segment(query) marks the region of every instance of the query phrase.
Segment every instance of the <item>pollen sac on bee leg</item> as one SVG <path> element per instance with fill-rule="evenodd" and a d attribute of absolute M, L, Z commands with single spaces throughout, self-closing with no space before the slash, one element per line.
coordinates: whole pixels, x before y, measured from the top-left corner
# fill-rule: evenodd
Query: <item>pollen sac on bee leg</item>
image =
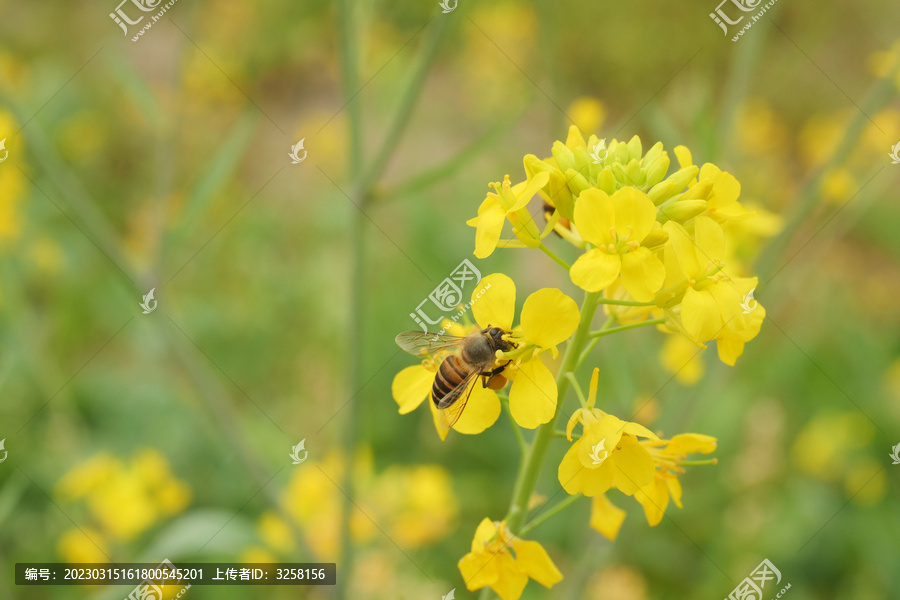
<path fill-rule="evenodd" d="M 497 391 L 501 389 L 506 385 L 507 379 L 501 374 L 496 374 L 491 377 L 488 382 L 488 387 L 493 390 Z"/>

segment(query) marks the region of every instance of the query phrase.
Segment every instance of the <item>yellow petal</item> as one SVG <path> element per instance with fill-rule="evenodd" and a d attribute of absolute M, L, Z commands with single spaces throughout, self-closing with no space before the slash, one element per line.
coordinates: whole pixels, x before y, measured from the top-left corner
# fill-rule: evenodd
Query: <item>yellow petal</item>
<path fill-rule="evenodd" d="M 640 488 L 652 482 L 655 470 L 655 464 L 651 455 L 635 438 L 625 434 L 621 439 L 617 448 L 610 459 L 615 462 L 614 477 L 615 487 L 627 495 L 632 495 Z"/>
<path fill-rule="evenodd" d="M 484 388 L 480 380 L 475 382 L 469 399 L 458 421 L 454 424 L 453 429 L 464 434 L 479 434 L 494 424 L 501 413 L 501 403 L 496 393 L 489 388 Z"/>
<path fill-rule="evenodd" d="M 701 267 L 697 254 L 697 247 L 687 231 L 684 227 L 674 221 L 667 221 L 663 226 L 670 236 L 666 246 L 666 251 L 668 254 L 669 249 L 673 250 L 678 263 L 686 275 L 690 278 L 698 279 L 704 275 L 704 271 Z M 703 264 L 707 263 L 710 259 L 704 259 Z"/>
<path fill-rule="evenodd" d="M 601 461 L 609 459 L 622 437 L 626 423 L 612 415 L 606 415 L 597 422 L 586 424 L 584 430 L 579 458 L 583 467 L 590 470 L 594 470 L 605 464 Z M 596 457 L 601 460 L 598 464 Z"/>
<path fill-rule="evenodd" d="M 528 341 L 542 348 L 549 348 L 557 345 L 568 339 L 578 327 L 580 315 L 577 303 L 558 289 L 552 288 L 544 288 L 532 294 L 526 299 L 521 312 L 521 324 L 523 334 Z"/>
<path fill-rule="evenodd" d="M 605 493 L 612 486 L 613 478 L 612 461 L 606 461 L 596 469 L 586 469 L 579 460 L 580 448 L 583 442 L 579 440 L 574 443 L 563 458 L 558 468 L 558 479 L 562 487 L 571 495 L 581 493 L 590 497 Z"/>
<path fill-rule="evenodd" d="M 515 311 L 515 285 L 512 279 L 503 273 L 494 273 L 483 278 L 472 292 L 472 312 L 476 321 L 482 328 L 497 327 L 507 330 L 511 330 Z"/>
<path fill-rule="evenodd" d="M 627 513 L 613 504 L 605 494 L 593 497 L 590 521 L 590 526 L 611 541 L 615 540 L 623 523 Z"/>
<path fill-rule="evenodd" d="M 539 357 L 521 364 L 511 387 L 509 397 L 510 410 L 514 419 L 521 427 L 532 429 L 550 421 L 554 416 L 557 404 L 558 391 L 554 377 Z"/>
<path fill-rule="evenodd" d="M 590 292 L 597 292 L 607 287 L 613 283 L 620 272 L 622 263 L 618 253 L 608 254 L 604 251 L 596 248 L 589 251 L 577 259 L 570 269 L 571 280 L 579 287 Z"/>
<path fill-rule="evenodd" d="M 717 446 L 717 438 L 708 435 L 692 433 L 675 435 L 669 442 L 666 448 L 667 454 L 680 455 L 694 453 L 703 453 L 707 454 L 715 451 Z"/>
<path fill-rule="evenodd" d="M 725 253 L 725 236 L 721 226 L 710 218 L 702 215 L 694 219 L 695 242 L 699 250 L 698 257 L 702 262 L 707 262 L 711 260 L 723 257 Z"/>
<path fill-rule="evenodd" d="M 666 275 L 665 267 L 658 257 L 645 247 L 640 247 L 623 255 L 621 259 L 622 284 L 633 298 L 640 302 L 648 302 L 653 299 L 662 286 Z"/>
<path fill-rule="evenodd" d="M 489 196 L 483 202 L 478 211 L 478 217 L 467 222 L 467 224 L 476 226 L 475 251 L 475 256 L 482 259 L 491 255 L 496 247 L 502 231 L 506 213 L 498 201 Z"/>
<path fill-rule="evenodd" d="M 395 377 L 392 383 L 392 396 L 399 406 L 399 414 L 407 414 L 419 406 L 423 400 L 429 397 L 435 374 L 420 364 L 404 368 Z"/>
<path fill-rule="evenodd" d="M 680 168 L 688 167 L 693 165 L 692 153 L 686 146 L 681 145 L 674 147 L 674 152 L 678 161 Z"/>
<path fill-rule="evenodd" d="M 688 288 L 682 302 L 682 321 L 686 330 L 694 339 L 702 341 L 712 340 L 721 332 L 723 324 L 718 306 L 713 296 L 707 291 L 697 291 L 692 288 Z"/>
<path fill-rule="evenodd" d="M 630 240 L 640 242 L 650 233 L 656 220 L 657 209 L 650 198 L 644 192 L 632 187 L 625 187 L 614 193 L 610 200 L 613 206 L 615 217 L 615 225 L 617 234 L 621 236 L 627 234 L 629 226 L 631 229 Z"/>
<path fill-rule="evenodd" d="M 666 478 L 666 485 L 672 499 L 678 508 L 684 508 L 681 501 L 682 495 L 682 488 L 679 479 L 674 475 Z"/>
<path fill-rule="evenodd" d="M 605 245 L 612 242 L 609 229 L 615 226 L 616 222 L 612 201 L 606 193 L 596 188 L 591 188 L 582 192 L 576 201 L 574 214 L 576 226 L 581 237 L 595 245 Z"/>
<path fill-rule="evenodd" d="M 657 526 L 661 521 L 669 500 L 668 490 L 664 482 L 659 478 L 655 478 L 652 482 L 640 489 L 635 495 L 635 499 L 643 506 L 646 518 L 650 526 Z"/>
<path fill-rule="evenodd" d="M 526 541 L 515 539 L 512 544 L 516 557 L 517 564 L 531 578 L 547 588 L 551 587 L 563 579 L 562 574 L 553 562 L 541 544 L 535 541 Z"/>
<path fill-rule="evenodd" d="M 498 563 L 493 560 L 494 556 L 487 553 L 468 553 L 458 563 L 458 567 L 465 583 L 469 591 L 474 591 L 484 587 L 492 585 L 496 581 L 498 576 L 497 569 Z"/>
<path fill-rule="evenodd" d="M 472 552 L 477 553 L 483 551 L 484 547 L 497 533 L 497 527 L 493 521 L 488 518 L 484 518 L 479 524 L 474 535 L 472 543 Z"/>
<path fill-rule="evenodd" d="M 737 360 L 743 353 L 745 342 L 733 339 L 720 339 L 716 341 L 717 352 L 720 360 L 724 363 L 730 366 L 734 366 Z"/>
<path fill-rule="evenodd" d="M 516 196 L 517 200 L 515 204 L 509 208 L 509 212 L 518 211 L 528 204 L 533 197 L 542 188 L 548 184 L 550 178 L 550 174 L 544 170 L 535 174 L 529 179 L 512 187 L 512 193 Z"/>
<path fill-rule="evenodd" d="M 502 600 L 519 600 L 528 580 L 528 576 L 520 569 L 511 555 L 507 551 L 499 554 L 495 555 L 494 561 L 497 565 L 496 569 L 498 575 L 496 581 L 490 586 Z"/>

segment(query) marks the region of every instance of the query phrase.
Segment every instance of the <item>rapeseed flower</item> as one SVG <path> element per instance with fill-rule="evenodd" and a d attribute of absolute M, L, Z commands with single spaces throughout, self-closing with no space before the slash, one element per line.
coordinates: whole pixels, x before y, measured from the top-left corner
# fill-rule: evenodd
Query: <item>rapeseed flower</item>
<path fill-rule="evenodd" d="M 489 586 L 503 600 L 519 600 L 530 577 L 548 589 L 563 579 L 562 575 L 541 544 L 534 541 L 525 541 L 513 535 L 507 527 L 505 522 L 493 522 L 486 517 L 476 529 L 470 552 L 459 561 L 458 566 L 469 590 L 473 591 Z"/>

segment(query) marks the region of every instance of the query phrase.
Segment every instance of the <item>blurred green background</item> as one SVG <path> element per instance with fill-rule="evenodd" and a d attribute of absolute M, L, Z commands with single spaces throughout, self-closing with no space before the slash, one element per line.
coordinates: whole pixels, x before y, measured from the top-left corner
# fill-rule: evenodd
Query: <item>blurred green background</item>
<path fill-rule="evenodd" d="M 636 502 L 617 501 L 630 513 L 614 544 L 589 528 L 587 499 L 529 534 L 545 546 L 566 578 L 550 592 L 531 582 L 522 598 L 623 599 L 722 598 L 765 557 L 781 570 L 792 600 L 895 598 L 900 584 L 900 470 L 887 455 L 900 440 L 900 238 L 899 169 L 887 155 L 900 140 L 897 22 L 900 6 L 883 0 L 825 5 L 783 0 L 735 44 L 708 17 L 715 4 L 466 1 L 446 15 L 435 2 L 350 2 L 349 36 L 341 36 L 340 6 L 333 4 L 180 0 L 134 44 L 108 16 L 115 3 L 2 2 L 0 8 L 0 134 L 10 155 L 0 166 L 0 434 L 9 457 L 0 464 L 0 598 L 122 598 L 126 587 L 15 587 L 13 563 L 31 561 L 337 561 L 339 588 L 192 587 L 188 598 L 438 598 L 454 587 L 458 598 L 471 598 L 456 568 L 480 519 L 505 514 L 518 464 L 518 447 L 505 419 L 480 436 L 453 435 L 441 444 L 424 409 L 401 417 L 389 391 L 394 374 L 412 362 L 392 341 L 397 332 L 416 328 L 408 313 L 473 250 L 474 230 L 466 226 L 492 181 L 523 179 L 522 156 L 545 156 L 573 121 L 590 134 L 691 147 L 696 163 L 714 162 L 741 180 L 743 203 L 758 210 L 742 253 L 770 316 L 735 368 L 720 365 L 712 348 L 690 363 L 653 330 L 606 337 L 580 378 L 584 387 L 594 366 L 601 367 L 600 406 L 624 418 L 651 399 L 635 419 L 657 430 L 702 432 L 719 438 L 717 466 L 692 468 L 683 478 L 685 506 L 651 529 Z M 476 263 L 483 274 L 502 270 L 516 280 L 521 297 L 541 287 L 575 288 L 544 255 L 506 250 Z M 557 442 L 537 490 L 549 498 L 559 490 L 555 468 L 567 445 Z M 340 74 L 347 49 L 358 52 L 358 78 L 348 92 Z M 341 518 L 349 503 L 353 567 L 341 555 Z M 421 92 L 407 112 L 401 103 L 422 64 Z M 286 154 L 302 137 L 308 159 L 294 166 Z M 154 287 L 159 310 L 143 315 L 138 303 Z M 353 112 L 359 116 L 360 166 L 352 156 Z M 310 457 L 293 466 L 288 454 L 302 438 Z"/>

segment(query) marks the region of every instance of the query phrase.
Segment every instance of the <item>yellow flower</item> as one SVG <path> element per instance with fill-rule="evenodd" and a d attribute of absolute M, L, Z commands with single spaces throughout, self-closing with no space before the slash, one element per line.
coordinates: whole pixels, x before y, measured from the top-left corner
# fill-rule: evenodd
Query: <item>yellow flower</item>
<path fill-rule="evenodd" d="M 653 480 L 635 493 L 634 497 L 643 507 L 649 526 L 655 526 L 661 521 L 670 498 L 681 509 L 682 490 L 677 474 L 685 472 L 680 465 L 689 453 L 710 453 L 714 451 L 717 443 L 715 438 L 704 434 L 677 434 L 670 440 L 662 440 L 658 442 L 641 442 L 649 451 L 656 465 Z M 711 464 L 715 464 L 714 458 Z"/>
<path fill-rule="evenodd" d="M 542 359 L 543 352 L 550 352 L 554 357 L 558 355 L 556 346 L 569 338 L 576 331 L 580 318 L 580 313 L 576 302 L 557 289 L 545 288 L 533 293 L 525 300 L 520 317 L 520 325 L 509 339 L 517 344 L 514 369 L 508 369 L 503 373 L 513 380 L 509 395 L 509 403 L 512 416 L 519 425 L 526 428 L 534 428 L 550 421 L 555 414 L 558 396 L 556 381 Z M 515 283 L 502 272 L 486 276 L 473 292 L 473 297 L 480 296 L 480 300 L 472 305 L 473 314 L 480 327 L 492 326 L 511 331 L 515 310 Z"/>
<path fill-rule="evenodd" d="M 545 173 L 538 173 L 524 182 L 512 186 L 508 175 L 501 182 L 491 183 L 496 193 L 488 193 L 478 210 L 478 216 L 467 221 L 468 225 L 476 228 L 475 257 L 485 258 L 491 255 L 498 245 L 505 220 L 509 219 L 513 227 L 514 234 L 519 238 L 520 244 L 504 242 L 503 247 L 523 246 L 538 247 L 541 239 L 550 233 L 541 234 L 528 211 L 527 206 L 531 199 L 549 180 L 549 175 Z"/>
<path fill-rule="evenodd" d="M 732 280 L 722 272 L 724 264 L 721 258 L 725 252 L 725 239 L 723 229 L 709 217 L 699 216 L 693 220 L 694 238 L 681 224 L 670 221 L 663 225 L 669 234 L 666 256 L 670 279 L 681 280 L 686 286 L 681 306 L 681 321 L 688 335 L 695 341 L 701 342 L 715 339 L 722 331 L 726 323 L 736 320 L 742 325 L 745 319 L 741 309 L 742 295 Z"/>
<path fill-rule="evenodd" d="M 620 275 L 623 286 L 636 300 L 645 302 L 653 299 L 665 280 L 665 266 L 649 248 L 663 241 L 654 229 L 656 222 L 656 207 L 648 196 L 637 188 L 625 187 L 610 196 L 598 189 L 588 189 L 580 194 L 575 205 L 575 224 L 581 236 L 596 247 L 580 257 L 571 268 L 570 275 L 573 282 L 581 288 L 591 292 L 597 292 L 611 285 Z"/>
<path fill-rule="evenodd" d="M 585 407 L 575 411 L 567 424 L 567 439 L 572 440 L 571 434 L 576 424 L 582 423 L 583 434 L 570 448 L 558 467 L 558 478 L 563 488 L 570 494 L 582 493 L 587 496 L 599 496 L 614 486 L 627 495 L 633 495 L 639 488 L 652 482 L 654 470 L 653 459 L 647 449 L 638 440 L 638 436 L 658 441 L 658 437 L 640 424 L 621 420 L 594 407 L 596 399 L 599 370 L 595 368 L 592 377 L 588 401 Z"/>
<path fill-rule="evenodd" d="M 512 332 L 508 338 L 517 345 L 510 358 L 498 358 L 494 367 L 511 362 L 501 375 L 512 381 L 509 397 L 510 410 L 518 425 L 527 428 L 534 428 L 551 420 L 556 410 L 558 392 L 555 379 L 541 358 L 544 352 L 550 352 L 554 357 L 558 355 L 556 346 L 570 337 L 578 326 L 580 315 L 577 303 L 557 289 L 545 288 L 531 294 L 524 303 L 521 314 L 521 324 L 514 330 L 516 290 L 514 282 L 506 274 L 496 273 L 484 277 L 472 292 L 472 311 L 479 330 L 494 327 Z M 405 368 L 394 377 L 392 393 L 402 415 L 410 412 L 431 396 L 434 375 L 445 355 L 429 356 L 421 364 Z M 496 422 L 501 410 L 500 402 L 494 390 L 475 382 L 464 411 L 452 428 L 461 433 L 472 434 L 480 433 Z M 437 410 L 432 400 L 430 404 L 438 434 L 444 439 L 448 432 L 441 426 Z"/>
<path fill-rule="evenodd" d="M 505 522 L 493 522 L 486 517 L 479 525 L 475 533 L 470 552 L 459 561 L 458 566 L 469 590 L 473 591 L 489 586 L 504 600 L 519 600 L 529 578 L 548 588 L 562 580 L 562 575 L 539 542 L 525 541 L 513 535 L 507 528 Z"/>

